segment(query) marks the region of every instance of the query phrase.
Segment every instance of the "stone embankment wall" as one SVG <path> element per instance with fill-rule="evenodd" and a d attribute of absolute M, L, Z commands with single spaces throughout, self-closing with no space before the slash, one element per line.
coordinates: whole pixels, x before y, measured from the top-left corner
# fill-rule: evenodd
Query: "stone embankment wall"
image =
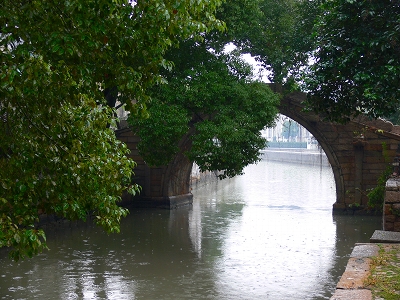
<path fill-rule="evenodd" d="M 387 181 L 386 186 L 383 214 L 383 230 L 388 231 L 393 231 L 400 232 L 400 178 L 391 178 Z"/>
<path fill-rule="evenodd" d="M 263 159 L 266 159 L 274 161 L 278 161 L 303 164 L 321 166 L 330 166 L 329 162 L 326 155 L 323 151 L 304 149 L 285 149 L 272 148 L 261 151 Z"/>
<path fill-rule="evenodd" d="M 274 161 L 279 161 L 283 162 L 304 164 L 322 166 L 326 167 L 330 166 L 327 157 L 323 151 L 302 149 L 268 149 L 261 151 L 262 159 L 266 159 Z M 194 162 L 192 169 L 190 180 L 190 187 L 193 189 L 218 180 L 218 171 L 213 171 L 201 172 L 198 166 Z"/>

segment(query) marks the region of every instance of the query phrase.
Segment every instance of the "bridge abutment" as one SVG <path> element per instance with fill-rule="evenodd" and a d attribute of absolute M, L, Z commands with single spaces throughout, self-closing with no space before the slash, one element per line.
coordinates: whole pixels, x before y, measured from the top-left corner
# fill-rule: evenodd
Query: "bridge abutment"
<path fill-rule="evenodd" d="M 132 205 L 136 207 L 153 207 L 171 209 L 181 206 L 193 204 L 193 196 L 189 190 L 189 186 L 190 174 L 192 166 L 191 162 L 182 154 L 176 156 L 171 164 L 167 166 L 155 167 L 148 166 L 138 152 L 137 145 L 140 140 L 129 128 L 125 128 L 116 131 L 117 138 L 126 144 L 130 150 L 128 157 L 134 160 L 137 164 L 134 170 L 135 176 L 131 179 L 136 183 L 142 187 L 140 194 L 133 196 L 128 194 L 124 194 L 122 199 L 123 205 Z"/>

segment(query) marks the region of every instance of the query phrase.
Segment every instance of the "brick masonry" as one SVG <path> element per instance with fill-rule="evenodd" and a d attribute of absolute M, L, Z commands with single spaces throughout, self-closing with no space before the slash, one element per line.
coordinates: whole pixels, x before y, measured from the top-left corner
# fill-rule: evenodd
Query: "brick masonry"
<path fill-rule="evenodd" d="M 389 179 L 386 184 L 386 187 L 383 214 L 383 230 L 387 231 L 391 231 L 400 232 L 400 178 L 395 177 Z"/>

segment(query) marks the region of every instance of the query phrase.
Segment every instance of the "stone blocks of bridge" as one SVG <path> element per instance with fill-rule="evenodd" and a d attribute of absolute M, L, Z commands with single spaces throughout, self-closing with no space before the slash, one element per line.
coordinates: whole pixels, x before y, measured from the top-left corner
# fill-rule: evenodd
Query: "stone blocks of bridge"
<path fill-rule="evenodd" d="M 374 132 L 365 132 L 362 138 L 354 137 L 353 133 L 363 129 L 363 124 L 352 123 L 354 124 L 348 124 L 346 129 L 341 125 L 336 125 L 337 129 L 342 133 L 339 135 L 347 135 L 347 138 L 343 137 L 337 141 L 331 140 L 326 148 L 333 153 L 334 158 L 332 166 L 334 171 L 338 196 L 338 200 L 334 209 L 341 210 L 353 210 L 356 208 L 366 208 L 368 201 L 367 192 L 376 187 L 378 179 L 382 173 L 386 170 L 395 156 L 399 141 L 395 139 L 382 136 L 378 133 Z"/>
<path fill-rule="evenodd" d="M 324 121 L 322 117 L 310 111 L 305 111 L 303 103 L 306 99 L 306 94 L 297 92 L 284 95 L 281 100 L 280 112 L 302 125 L 315 137 L 326 154 L 333 171 L 335 180 L 337 197 L 336 202 L 333 206 L 333 212 L 350 214 L 363 212 L 362 208 L 366 208 L 368 201 L 367 194 L 370 189 L 376 187 L 378 178 L 393 160 L 396 155 L 400 140 L 400 127 L 383 120 L 370 120 L 363 116 L 358 117 L 345 124 L 340 124 Z"/>
<path fill-rule="evenodd" d="M 135 174 L 131 180 L 141 186 L 141 193 L 133 197 L 127 193 L 122 196 L 122 205 L 140 207 L 152 207 L 165 208 L 169 209 L 191 204 L 193 201 L 193 196 L 189 191 L 189 182 L 188 184 L 189 177 L 186 173 L 191 171 L 191 165 L 184 161 L 180 166 L 178 161 L 171 165 L 173 166 L 151 167 L 148 166 L 139 153 L 137 149 L 137 145 L 140 139 L 128 127 L 115 132 L 118 139 L 125 143 L 130 150 L 128 157 L 134 160 L 137 165 L 134 170 Z M 178 174 L 183 170 L 184 174 Z"/>

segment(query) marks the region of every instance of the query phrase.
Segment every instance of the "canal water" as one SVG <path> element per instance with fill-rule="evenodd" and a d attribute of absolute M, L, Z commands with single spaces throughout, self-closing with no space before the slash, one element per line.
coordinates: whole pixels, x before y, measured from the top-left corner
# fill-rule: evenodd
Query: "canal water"
<path fill-rule="evenodd" d="M 380 217 L 332 216 L 332 205 L 335 201 L 335 186 L 331 169 L 327 167 L 299 165 L 263 160 L 258 164 L 247 167 L 243 176 L 217 182 L 193 189 L 194 202 L 192 207 L 175 210 L 134 210 L 122 221 L 120 234 L 109 235 L 89 223 L 54 224 L 48 227 L 48 245 L 50 250 L 30 259 L 15 263 L 0 254 L 0 299 L 216 299 L 271 299 L 275 300 L 298 299 L 329 299 L 343 271 L 355 243 L 368 241 L 374 230 L 382 228 Z"/>

